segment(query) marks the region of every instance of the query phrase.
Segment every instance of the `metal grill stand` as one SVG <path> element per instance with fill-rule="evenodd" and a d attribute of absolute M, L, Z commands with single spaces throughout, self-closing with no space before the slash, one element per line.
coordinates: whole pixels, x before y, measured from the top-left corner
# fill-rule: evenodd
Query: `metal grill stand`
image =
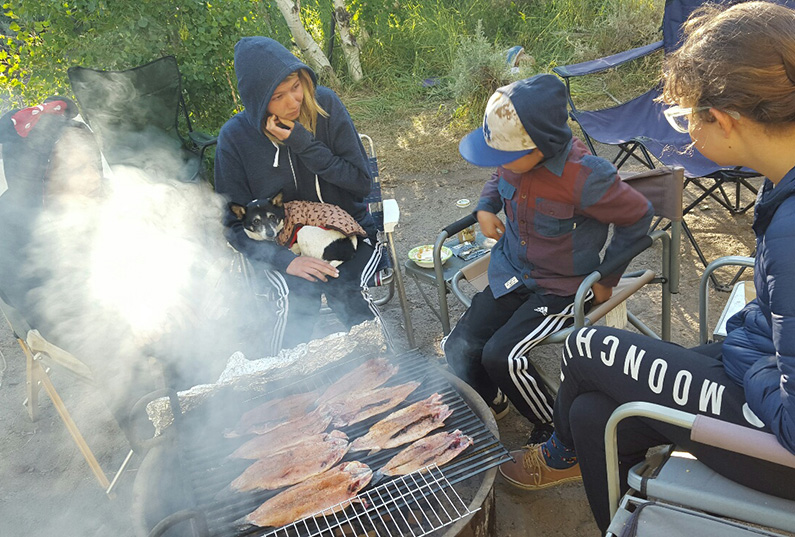
<path fill-rule="evenodd" d="M 496 423 L 488 407 L 472 389 L 431 363 L 416 351 L 389 358 L 401 369 L 390 382 L 399 383 L 417 379 L 424 380 L 403 406 L 438 392 L 453 411 L 441 430 L 450 431 L 460 429 L 475 440 L 473 446 L 441 468 L 430 467 L 428 471 L 397 478 L 388 477 L 386 482 L 370 485 L 343 511 L 306 519 L 278 529 L 236 526 L 236 522 L 274 495 L 277 491 L 239 493 L 228 499 L 218 500 L 215 494 L 240 474 L 240 466 L 225 459 L 235 446 L 219 432 L 241 413 L 240 408 L 230 407 L 235 412 L 222 416 L 226 401 L 222 398 L 210 401 L 204 407 L 179 416 L 174 427 L 176 453 L 168 456 L 179 461 L 181 487 L 177 487 L 185 498 L 179 508 L 191 512 L 190 516 L 172 510 L 163 515 L 193 527 L 193 531 L 168 535 L 204 535 L 219 536 L 266 535 L 291 536 L 332 535 L 342 537 L 350 535 L 419 537 L 454 524 L 450 531 L 482 515 L 486 524 L 493 521 L 490 511 L 493 506 L 492 486 L 497 466 L 511 457 L 499 442 Z M 331 376 L 315 375 L 268 392 L 273 397 L 296 391 L 309 391 L 329 384 L 344 372 L 336 365 Z M 152 471 L 139 471 L 140 495 L 159 496 L 151 489 L 172 484 L 161 465 L 155 465 Z M 372 454 L 350 453 L 343 460 L 360 460 L 374 471 L 383 466 L 398 450 L 385 449 Z M 475 501 L 467 507 L 455 485 L 472 478 L 481 480 Z M 362 435 L 383 415 L 342 429 L 352 439 Z M 249 397 L 249 407 L 262 402 L 262 398 Z M 487 501 L 490 512 L 483 514 L 477 511 Z M 198 515 L 202 520 L 187 524 L 183 520 Z M 167 526 L 164 519 L 158 526 Z M 143 484 L 150 480 L 157 483 Z"/>

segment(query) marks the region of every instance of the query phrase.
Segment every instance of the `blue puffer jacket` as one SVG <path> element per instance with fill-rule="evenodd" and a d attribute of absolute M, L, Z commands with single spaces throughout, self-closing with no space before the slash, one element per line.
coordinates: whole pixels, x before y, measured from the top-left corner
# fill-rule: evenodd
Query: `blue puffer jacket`
<path fill-rule="evenodd" d="M 774 187 L 770 181 L 766 181 L 757 199 L 753 228 L 756 235 L 756 252 L 754 282 L 758 297 L 728 321 L 729 334 L 723 345 L 724 365 L 728 374 L 737 382 L 744 386 L 748 407 L 775 435 L 783 446 L 795 454 L 795 195 L 795 168 Z"/>

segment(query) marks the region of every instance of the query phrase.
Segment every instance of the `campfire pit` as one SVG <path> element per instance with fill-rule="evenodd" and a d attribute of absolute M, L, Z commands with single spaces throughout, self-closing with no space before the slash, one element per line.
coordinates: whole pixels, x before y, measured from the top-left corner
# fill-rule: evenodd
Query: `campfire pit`
<path fill-rule="evenodd" d="M 422 384 L 396 410 L 438 392 L 453 412 L 439 431 L 461 430 L 474 439 L 474 445 L 440 468 L 433 467 L 401 477 L 389 477 L 367 486 L 357 497 L 366 499 L 336 513 L 307 518 L 280 528 L 242 527 L 235 523 L 279 491 L 263 491 L 218 495 L 250 462 L 239 464 L 225 459 L 240 443 L 223 437 L 222 431 L 234 424 L 243 412 L 269 398 L 299 391 L 309 391 L 327 386 L 367 358 L 363 357 L 340 364 L 332 364 L 301 380 L 288 379 L 268 388 L 267 394 L 235 391 L 231 386 L 218 391 L 200 407 L 185 413 L 177 412 L 174 425 L 165 430 L 156 446 L 147 454 L 136 477 L 134 515 L 137 534 L 141 536 L 250 536 L 257 535 L 300 536 L 323 535 L 342 537 L 349 535 L 421 536 L 447 528 L 458 533 L 489 534 L 493 529 L 493 498 L 492 485 L 498 465 L 510 458 L 497 438 L 497 428 L 490 410 L 473 390 L 415 351 L 388 358 L 399 370 L 389 383 L 422 380 Z M 376 470 L 384 465 L 400 448 L 369 452 L 347 453 L 342 462 L 357 460 Z M 342 429 L 351 440 L 364 434 L 382 415 Z M 470 531 L 472 524 L 483 526 L 487 531 Z M 172 408 L 178 408 L 176 397 L 172 397 Z"/>

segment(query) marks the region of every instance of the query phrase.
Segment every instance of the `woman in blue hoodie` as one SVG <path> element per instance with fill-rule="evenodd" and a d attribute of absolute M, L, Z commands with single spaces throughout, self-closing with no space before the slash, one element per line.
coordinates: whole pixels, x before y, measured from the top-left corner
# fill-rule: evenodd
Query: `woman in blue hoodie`
<path fill-rule="evenodd" d="M 598 526 L 604 533 L 609 522 L 605 461 L 604 429 L 611 412 L 625 402 L 646 401 L 772 433 L 785 448 L 795 454 L 795 11 L 772 3 L 751 1 L 729 7 L 709 6 L 695 13 L 684 26 L 686 39 L 681 48 L 666 59 L 664 94 L 665 102 L 676 103 L 666 114 L 674 129 L 689 133 L 698 151 L 722 166 L 747 166 L 767 177 L 756 202 L 753 227 L 756 237 L 754 280 L 757 298 L 729 320 L 727 338 L 721 343 L 690 349 L 625 331 L 601 327 L 586 327 L 572 334 L 565 343 L 562 366 L 563 380 L 554 407 L 555 434 L 545 443 L 527 447 L 500 470 L 511 483 L 525 489 L 538 489 L 577 479 L 581 472 L 585 490 Z M 637 418 L 623 421 L 617 432 L 621 480 L 625 492 L 628 468 L 644 459 L 648 448 L 674 442 L 720 474 L 756 490 L 795 500 L 795 470 L 690 441 L 688 429 Z"/>
<path fill-rule="evenodd" d="M 230 213 L 226 221 L 230 243 L 255 263 L 263 263 L 268 276 L 280 295 L 278 316 L 271 349 L 289 348 L 310 339 L 319 311 L 321 294 L 325 293 L 329 305 L 348 328 L 378 315 L 365 285 L 379 265 L 381 252 L 376 247 L 376 227 L 363 199 L 372 188 L 367 156 L 346 108 L 332 90 L 318 85 L 315 73 L 277 41 L 264 37 L 245 37 L 236 44 L 234 58 L 239 92 L 245 109 L 226 122 L 219 133 L 215 164 L 215 189 L 233 202 L 244 205 L 256 199 L 270 199 L 282 192 L 284 202 L 297 200 L 329 203 L 341 207 L 361 225 L 369 237 L 360 241 L 354 258 L 336 268 L 322 260 L 294 255 L 288 248 L 271 241 L 257 241 L 246 236 L 243 223 Z"/>

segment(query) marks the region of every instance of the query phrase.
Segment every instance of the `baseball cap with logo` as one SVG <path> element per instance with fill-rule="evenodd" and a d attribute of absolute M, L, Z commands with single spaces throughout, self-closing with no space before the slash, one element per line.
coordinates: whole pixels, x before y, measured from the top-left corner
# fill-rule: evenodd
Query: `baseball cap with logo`
<path fill-rule="evenodd" d="M 484 115 L 483 125 L 466 135 L 459 144 L 459 150 L 463 158 L 472 164 L 484 167 L 501 166 L 524 156 L 539 148 L 546 157 L 550 157 L 572 137 L 567 124 L 565 85 L 553 75 L 542 74 L 501 87 L 489 98 Z"/>

